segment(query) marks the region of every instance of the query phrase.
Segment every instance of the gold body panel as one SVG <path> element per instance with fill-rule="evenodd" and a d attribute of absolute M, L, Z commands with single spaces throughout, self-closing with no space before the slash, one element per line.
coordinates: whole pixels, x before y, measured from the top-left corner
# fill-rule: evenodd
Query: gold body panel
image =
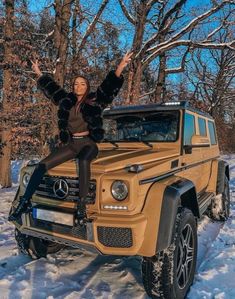
<path fill-rule="evenodd" d="M 26 229 L 48 235 L 52 235 L 55 239 L 58 237 L 66 240 L 70 240 L 79 244 L 85 244 L 90 245 L 98 249 L 98 251 L 104 254 L 121 255 L 131 255 L 152 256 L 155 254 L 161 216 L 161 211 L 166 187 L 181 179 L 186 179 L 192 182 L 195 187 L 196 193 L 209 192 L 215 194 L 216 190 L 219 150 L 218 145 L 214 145 L 207 147 L 199 147 L 193 148 L 191 154 L 186 154 L 182 146 L 182 141 L 183 112 L 180 110 L 181 116 L 179 134 L 179 139 L 175 142 L 160 143 L 152 142 L 152 148 L 145 144 L 140 142 L 123 142 L 118 144 L 119 149 L 110 143 L 98 143 L 99 153 L 96 159 L 91 162 L 91 179 L 96 179 L 96 198 L 94 204 L 87 205 L 87 216 L 91 220 L 93 233 L 93 242 L 84 240 L 55 232 L 50 232 L 35 228 L 30 227 L 29 216 L 23 217 L 23 226 L 16 225 L 23 231 Z M 109 247 L 102 244 L 99 240 L 97 233 L 97 227 L 130 228 L 132 232 L 132 246 L 127 248 Z M 76 206 L 76 202 L 69 202 L 41 197 L 34 194 L 32 201 L 34 205 L 41 205 L 52 208 L 69 209 L 75 212 Z M 77 177 L 75 161 L 72 160 L 64 163 L 48 171 L 47 175 L 53 176 L 70 177 Z M 123 180 L 127 185 L 129 190 L 127 198 L 123 201 L 118 201 L 114 199 L 110 191 L 113 180 Z M 132 164 L 138 164 L 144 167 L 142 171 L 135 173 L 127 171 Z M 109 210 L 104 206 L 125 206 L 127 210 Z M 21 179 L 24 172 L 32 172 L 34 167 L 26 167 L 21 170 Z M 196 125 L 196 135 L 195 140 L 200 142 L 199 129 Z M 24 188 L 21 181 L 19 196 L 24 193 Z M 197 117 L 197 113 L 189 112 Z"/>

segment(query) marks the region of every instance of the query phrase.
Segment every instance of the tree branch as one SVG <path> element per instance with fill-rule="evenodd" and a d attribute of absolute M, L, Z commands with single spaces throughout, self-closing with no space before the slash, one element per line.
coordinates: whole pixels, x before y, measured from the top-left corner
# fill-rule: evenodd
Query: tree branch
<path fill-rule="evenodd" d="M 123 0 L 118 0 L 124 14 L 131 24 L 132 22 L 133 26 L 136 22 L 136 19 L 129 13 L 127 8 L 124 3 Z"/>
<path fill-rule="evenodd" d="M 149 7 L 149 8 L 153 6 L 155 3 L 164 4 L 164 1 L 162 0 L 149 0 L 147 3 L 147 7 Z"/>
<path fill-rule="evenodd" d="M 179 11 L 186 2 L 188 0 L 179 0 L 179 1 L 175 3 L 175 4 L 172 8 L 167 11 L 160 25 L 159 30 L 159 31 L 163 30 L 164 26 L 165 27 L 168 20 L 172 15 L 175 12 Z"/>
<path fill-rule="evenodd" d="M 232 41 L 227 43 L 218 43 L 200 42 L 194 42 L 190 40 L 178 40 L 168 44 L 164 43 L 161 43 L 166 45 L 161 46 L 159 43 L 159 47 L 155 52 L 145 59 L 142 60 L 143 65 L 147 65 L 156 57 L 162 53 L 170 50 L 179 46 L 188 46 L 192 48 L 198 48 L 217 49 L 221 49 L 228 48 L 232 50 L 235 50 L 235 40 Z"/>
<path fill-rule="evenodd" d="M 174 73 L 178 73 L 186 71 L 185 70 L 186 59 L 188 52 L 189 54 L 190 49 L 189 46 L 188 48 L 185 52 L 182 58 L 181 62 L 181 66 L 177 68 L 166 69 L 165 72 L 166 75 Z"/>
<path fill-rule="evenodd" d="M 105 8 L 109 1 L 110 0 L 104 0 L 101 5 L 97 13 L 89 26 L 86 31 L 79 45 L 78 46 L 78 52 L 82 50 L 89 36 L 95 27 L 98 20 Z"/>
<path fill-rule="evenodd" d="M 148 92 L 139 96 L 139 99 L 141 99 L 154 93 L 155 91 L 155 89 L 153 89 Z"/>
<path fill-rule="evenodd" d="M 187 25 L 171 38 L 168 40 L 164 42 L 146 50 L 146 52 L 152 53 L 145 61 L 144 63 L 148 63 L 154 59 L 161 52 L 165 49 L 170 49 L 168 48 L 169 44 L 172 49 L 171 45 L 172 45 L 176 42 L 177 45 L 177 40 L 183 36 L 197 26 L 199 23 L 215 13 L 220 9 L 227 4 L 235 4 L 234 1 L 230 0 L 224 0 L 222 3 L 217 6 L 212 8 L 203 14 L 195 18 Z M 189 45 L 189 41 L 185 44 Z M 162 49 L 161 50 L 161 51 L 158 50 Z"/>

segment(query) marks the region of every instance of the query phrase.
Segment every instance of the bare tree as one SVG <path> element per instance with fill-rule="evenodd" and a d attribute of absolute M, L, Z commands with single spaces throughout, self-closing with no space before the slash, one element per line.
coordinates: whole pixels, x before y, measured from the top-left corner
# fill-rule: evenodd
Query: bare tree
<path fill-rule="evenodd" d="M 197 48 L 214 49 L 235 48 L 235 41 L 231 40 L 225 43 L 212 42 L 213 35 L 224 28 L 223 20 L 219 27 L 216 22 L 206 38 L 201 39 L 200 35 L 192 37 L 194 29 L 203 28 L 209 22 L 210 17 L 214 16 L 225 7 L 235 5 L 234 0 L 226 0 L 219 2 L 212 1 L 212 6 L 205 12 L 200 14 L 198 13 L 195 17 L 190 19 L 189 16 L 182 21 L 184 12 L 183 7 L 187 0 L 179 0 L 171 5 L 171 1 L 160 1 L 155 0 L 143 1 L 135 1 L 134 13 L 131 13 L 131 9 L 126 6 L 123 0 L 119 0 L 123 12 L 128 20 L 134 27 L 135 32 L 132 49 L 134 50 L 135 54 L 132 65 L 129 72 L 129 90 L 128 101 L 131 103 L 138 100 L 140 93 L 140 84 L 143 71 L 146 67 L 158 57 L 160 57 L 158 77 L 158 84 L 155 91 L 156 99 L 159 99 L 164 84 L 165 76 L 168 74 L 181 71 L 184 66 L 187 52 Z M 182 61 L 179 67 L 172 69 L 166 69 L 166 53 L 181 46 L 186 47 L 186 51 L 182 54 Z"/>
<path fill-rule="evenodd" d="M 235 102 L 235 51 L 229 48 L 225 48 L 221 50 L 211 49 L 205 52 L 199 49 L 193 53 L 191 62 L 187 67 L 187 75 L 192 86 L 194 86 L 194 92 L 191 97 L 194 105 L 198 106 L 198 103 L 205 110 L 213 116 L 217 124 L 217 131 L 220 142 L 221 149 L 226 151 L 231 150 L 234 146 L 233 138 L 230 137 L 235 135 L 234 126 Z M 220 43 L 226 43 L 234 34 L 234 32 L 228 29 L 219 33 L 219 38 L 217 37 Z"/>
<path fill-rule="evenodd" d="M 13 38 L 14 34 L 14 0 L 5 0 L 5 17 L 4 40 L 4 62 L 5 68 L 3 72 L 3 90 L 2 105 L 2 109 L 6 115 L 10 115 L 11 109 L 10 100 L 13 94 L 13 91 L 11 87 L 11 82 L 13 82 L 13 78 L 11 68 L 10 70 L 9 62 L 12 61 L 12 44 L 11 42 Z M 2 151 L 3 155 L 0 158 L 0 182 L 3 187 L 11 187 L 11 171 L 10 173 L 11 165 L 11 126 L 7 119 L 2 125 L 1 132 L 1 142 L 5 145 Z"/>
<path fill-rule="evenodd" d="M 215 117 L 217 113 L 221 116 L 222 110 L 227 112 L 227 118 L 231 112 L 231 119 L 233 116 L 235 107 L 234 103 L 235 97 L 234 93 L 235 91 L 235 51 L 228 49 L 223 49 L 221 50 L 210 50 L 205 54 L 200 50 L 196 51 L 192 57 L 192 64 L 188 68 L 188 77 L 191 83 L 194 87 L 194 100 L 200 101 L 204 102 L 208 112 Z"/>

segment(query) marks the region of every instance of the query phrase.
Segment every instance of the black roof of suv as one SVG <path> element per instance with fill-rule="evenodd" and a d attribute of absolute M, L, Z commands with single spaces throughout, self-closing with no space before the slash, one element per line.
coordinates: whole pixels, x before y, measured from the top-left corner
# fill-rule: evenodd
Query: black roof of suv
<path fill-rule="evenodd" d="M 206 117 L 212 119 L 211 115 L 198 109 L 193 107 L 188 101 L 176 101 L 172 102 L 169 102 L 157 104 L 158 103 L 142 105 L 122 106 L 118 106 L 104 109 L 103 116 L 108 116 L 127 113 L 133 113 L 157 111 L 168 110 L 186 110 L 186 109 L 197 113 Z"/>

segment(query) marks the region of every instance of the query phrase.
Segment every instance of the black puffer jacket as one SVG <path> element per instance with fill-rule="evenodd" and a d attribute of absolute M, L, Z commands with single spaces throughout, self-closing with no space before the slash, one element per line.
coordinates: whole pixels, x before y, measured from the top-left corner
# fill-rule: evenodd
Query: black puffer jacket
<path fill-rule="evenodd" d="M 104 129 L 102 128 L 103 124 L 102 117 L 102 112 L 105 107 L 112 102 L 115 97 L 118 93 L 122 85 L 124 80 L 122 75 L 119 77 L 116 76 L 115 71 L 111 70 L 108 74 L 105 79 L 98 88 L 96 92 L 90 92 L 87 97 L 87 99 L 82 102 L 80 111 L 81 111 L 84 121 L 88 123 L 89 136 L 96 142 L 101 142 L 104 136 Z M 70 110 L 76 103 L 77 99 L 76 95 L 72 92 L 69 93 L 59 86 L 50 75 L 46 74 L 41 76 L 38 80 L 38 88 L 42 90 L 45 95 L 56 105 L 59 106 L 58 113 L 58 127 L 60 131 L 59 136 L 62 143 L 67 144 L 71 139 L 72 133 L 68 129 L 68 122 Z"/>

